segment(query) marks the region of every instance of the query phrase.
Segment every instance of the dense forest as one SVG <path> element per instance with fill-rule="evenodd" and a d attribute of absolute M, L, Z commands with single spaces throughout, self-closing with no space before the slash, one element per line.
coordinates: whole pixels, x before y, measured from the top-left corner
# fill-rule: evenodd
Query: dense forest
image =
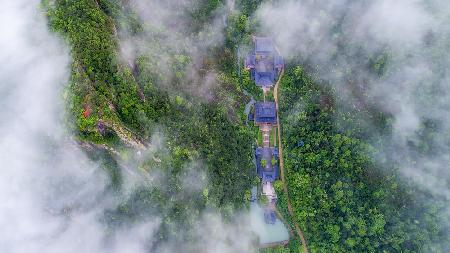
<path fill-rule="evenodd" d="M 72 58 L 70 82 L 65 92 L 68 110 L 67 123 L 82 146 L 88 147 L 93 159 L 101 160 L 112 179 L 111 187 L 124 202 L 121 206 L 104 214 L 105 223 L 111 228 L 156 214 L 163 214 L 163 221 L 158 231 L 160 243 L 174 238 L 179 242 L 195 240 L 189 233 L 203 211 L 210 209 L 219 210 L 226 220 L 232 220 L 234 214 L 248 205 L 249 191 L 256 177 L 252 162 L 252 145 L 256 137 L 256 131 L 245 124 L 244 106 L 251 99 L 244 94 L 244 89 L 256 98 L 263 96 L 250 81 L 249 73 L 244 70 L 240 50 L 250 43 L 252 34 L 258 33 L 259 27 L 253 16 L 261 1 L 236 1 L 233 11 L 225 14 L 226 23 L 222 29 L 224 34 L 223 43 L 217 43 L 204 48 L 196 44 L 166 45 L 170 41 L 203 39 L 207 41 L 214 37 L 214 19 L 226 1 L 203 0 L 191 8 L 177 13 L 173 20 L 182 20 L 189 29 L 175 29 L 170 25 L 147 24 L 131 7 L 130 1 L 110 0 L 57 0 L 43 2 L 51 29 L 62 36 L 70 45 Z M 289 197 L 295 211 L 295 217 L 289 216 L 281 182 L 275 184 L 279 196 L 278 207 L 289 222 L 298 222 L 305 235 L 310 252 L 445 252 L 449 236 L 442 214 L 447 202 L 431 202 L 427 192 L 402 178 L 393 163 L 380 164 L 373 161 L 379 151 L 372 144 L 378 135 L 390 134 L 390 115 L 369 106 L 348 106 L 342 109 L 342 102 L 333 87 L 322 80 L 311 66 L 299 59 L 287 62 L 285 74 L 280 85 L 280 114 Z M 157 183 L 151 180 L 128 195 L 121 195 L 121 190 L 126 188 L 125 175 L 127 167 L 139 168 L 133 172 L 139 176 L 151 178 L 156 172 L 162 174 Z M 131 62 L 121 55 L 121 38 L 124 34 L 132 38 L 144 38 L 148 46 L 139 49 Z M 382 52 L 379 56 L 369 59 L 367 65 L 381 79 L 385 70 L 386 53 Z M 262 250 L 266 252 L 298 252 L 299 242 L 293 237 L 288 246 Z M 199 181 L 191 192 L 187 191 L 184 180 L 187 176 Z M 360 115 L 370 115 L 373 128 L 367 129 Z M 150 150 L 142 157 L 133 151 L 144 148 Z M 205 80 L 215 84 L 203 94 Z M 167 1 L 166 8 L 177 8 L 177 1 Z M 417 147 L 418 154 L 430 150 Z M 431 122 L 423 128 L 433 128 Z"/>
<path fill-rule="evenodd" d="M 135 62 L 127 62 L 121 58 L 118 33 L 127 26 L 133 33 L 143 32 L 143 24 L 125 3 L 118 1 L 96 0 L 66 1 L 62 0 L 54 3 L 44 2 L 51 28 L 63 36 L 71 46 L 71 53 L 73 58 L 71 80 L 66 92 L 69 113 L 67 125 L 76 133 L 79 142 L 98 150 L 94 158 L 106 160 L 103 164 L 113 177 L 112 187 L 120 192 L 125 172 L 115 160 L 127 165 L 136 157 L 132 149 L 147 146 L 151 151 L 136 164 L 140 176 L 145 177 L 159 173 L 164 175 L 157 184 L 150 180 L 129 196 L 124 196 L 123 203 L 117 210 L 111 210 L 105 214 L 105 221 L 112 226 L 118 226 L 128 220 L 144 219 L 154 214 L 163 214 L 163 223 L 159 232 L 161 241 L 175 238 L 181 242 L 190 238 L 189 233 L 179 233 L 194 226 L 203 210 L 212 208 L 220 210 L 227 219 L 233 218 L 233 213 L 246 205 L 245 198 L 255 176 L 251 164 L 251 153 L 252 133 L 245 127 L 240 110 L 246 99 L 240 90 L 235 77 L 230 74 L 230 70 L 234 70 L 234 65 L 227 66 L 232 59 L 224 48 L 212 48 L 207 52 L 211 55 L 204 59 L 204 73 L 197 73 L 201 78 L 214 68 L 218 73 L 214 81 L 222 84 L 211 91 L 213 97 L 208 100 L 186 91 L 188 69 L 192 64 L 186 48 L 165 52 L 174 75 L 162 76 L 157 70 L 158 58 L 153 54 L 155 49 L 165 48 L 164 40 L 154 39 L 149 50 L 136 57 Z M 179 15 L 188 15 L 193 27 L 208 20 L 208 15 L 219 3 L 205 2 L 197 10 Z M 183 179 L 189 177 L 194 180 L 194 192 L 188 193 Z M 164 36 L 165 31 L 154 28 L 151 35 Z M 196 36 L 198 32 L 194 29 L 178 36 Z"/>
<path fill-rule="evenodd" d="M 283 92 L 281 108 L 286 159 L 286 166 L 290 197 L 296 213 L 295 219 L 299 222 L 307 238 L 311 252 L 444 252 L 444 248 L 440 248 L 446 240 L 447 236 L 445 229 L 439 222 L 446 217 L 439 216 L 445 208 L 445 202 L 427 202 L 427 193 L 402 180 L 395 168 L 380 168 L 371 159 L 377 151 L 364 140 L 359 133 L 364 134 L 364 129 L 342 132 L 333 123 L 333 117 L 343 117 L 357 114 L 337 110 L 330 94 L 332 91 L 323 88 L 315 83 L 302 67 L 296 66 L 289 69 L 281 87 Z M 375 115 L 381 127 L 385 127 L 386 120 L 382 117 Z M 299 104 L 300 109 L 292 109 L 292 104 Z"/>

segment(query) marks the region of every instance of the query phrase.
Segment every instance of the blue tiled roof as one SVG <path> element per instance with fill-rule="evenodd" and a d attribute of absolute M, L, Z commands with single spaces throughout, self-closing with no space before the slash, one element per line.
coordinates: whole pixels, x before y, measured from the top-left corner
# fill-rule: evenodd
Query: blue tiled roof
<path fill-rule="evenodd" d="M 274 81 L 274 73 L 272 72 L 267 73 L 257 72 L 255 71 L 254 77 L 256 85 L 264 87 L 273 85 Z"/>
<path fill-rule="evenodd" d="M 249 113 L 248 116 L 248 120 L 250 121 L 254 121 L 254 114 L 253 113 Z"/>
<path fill-rule="evenodd" d="M 257 171 L 258 176 L 262 179 L 263 182 L 271 182 L 275 181 L 278 177 L 279 173 L 278 156 L 278 149 L 273 147 L 269 148 L 264 148 L 258 147 L 255 151 Z M 262 165 L 262 159 L 266 160 L 266 165 L 264 168 Z M 276 163 L 272 165 L 272 158 L 276 159 Z"/>
<path fill-rule="evenodd" d="M 255 113 L 255 119 L 256 123 L 267 123 L 276 124 L 277 122 L 276 106 L 275 102 L 259 102 L 255 103 L 255 110 L 254 115 Z"/>
<path fill-rule="evenodd" d="M 255 37 L 254 42 L 253 49 L 246 58 L 246 66 L 251 72 L 251 77 L 255 82 L 257 86 L 265 87 L 269 87 L 273 85 L 278 77 L 278 73 L 284 67 L 284 62 L 282 58 L 275 49 L 273 43 L 270 38 L 264 37 Z"/>
<path fill-rule="evenodd" d="M 263 37 L 256 37 L 255 40 L 255 50 L 258 52 L 270 52 L 274 51 L 273 43 L 272 42 L 269 38 Z"/>

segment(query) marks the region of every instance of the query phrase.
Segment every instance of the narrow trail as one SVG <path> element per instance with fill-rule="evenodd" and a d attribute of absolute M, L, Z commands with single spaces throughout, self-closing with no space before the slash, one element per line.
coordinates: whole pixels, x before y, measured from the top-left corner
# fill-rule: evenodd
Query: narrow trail
<path fill-rule="evenodd" d="M 281 139 L 281 123 L 279 119 L 279 113 L 277 113 L 278 144 L 279 154 L 279 158 L 280 176 L 282 181 L 284 193 L 285 193 L 287 201 L 288 211 L 295 228 L 296 232 L 300 238 L 302 243 L 303 253 L 308 253 L 308 250 L 305 238 L 302 231 L 297 223 L 294 218 L 294 214 L 290 199 L 288 193 L 287 183 L 286 181 L 284 168 L 283 151 Z M 281 72 L 278 80 L 274 88 L 274 97 L 276 105 L 277 112 L 279 112 L 278 97 L 278 90 L 279 84 L 284 74 L 284 67 Z"/>

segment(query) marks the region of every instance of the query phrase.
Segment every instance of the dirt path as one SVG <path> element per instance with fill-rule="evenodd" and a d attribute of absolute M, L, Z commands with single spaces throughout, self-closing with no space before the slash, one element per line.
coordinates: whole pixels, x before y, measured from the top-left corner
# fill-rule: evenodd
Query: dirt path
<path fill-rule="evenodd" d="M 283 151 L 281 140 L 281 123 L 279 119 L 278 107 L 278 89 L 280 81 L 284 74 L 284 69 L 283 69 L 276 84 L 274 88 L 274 96 L 276 105 L 277 113 L 278 140 L 279 158 L 280 175 L 283 185 L 283 189 L 286 196 L 288 209 L 290 215 L 296 231 L 302 243 L 303 253 L 308 253 L 307 245 L 302 231 L 298 225 L 294 218 L 294 214 L 293 210 L 288 193 L 287 183 L 286 181 L 284 168 Z"/>

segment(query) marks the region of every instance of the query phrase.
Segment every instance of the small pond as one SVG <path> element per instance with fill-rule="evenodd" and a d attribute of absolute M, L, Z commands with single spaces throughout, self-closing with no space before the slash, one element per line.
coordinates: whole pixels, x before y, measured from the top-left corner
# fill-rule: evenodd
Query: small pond
<path fill-rule="evenodd" d="M 275 224 L 267 224 L 264 219 L 264 209 L 256 202 L 258 201 L 254 201 L 250 203 L 250 219 L 251 229 L 259 238 L 260 244 L 269 244 L 280 243 L 289 240 L 289 232 L 287 228 L 283 222 L 277 218 Z M 256 190 L 256 186 L 252 191 L 253 194 Z"/>

